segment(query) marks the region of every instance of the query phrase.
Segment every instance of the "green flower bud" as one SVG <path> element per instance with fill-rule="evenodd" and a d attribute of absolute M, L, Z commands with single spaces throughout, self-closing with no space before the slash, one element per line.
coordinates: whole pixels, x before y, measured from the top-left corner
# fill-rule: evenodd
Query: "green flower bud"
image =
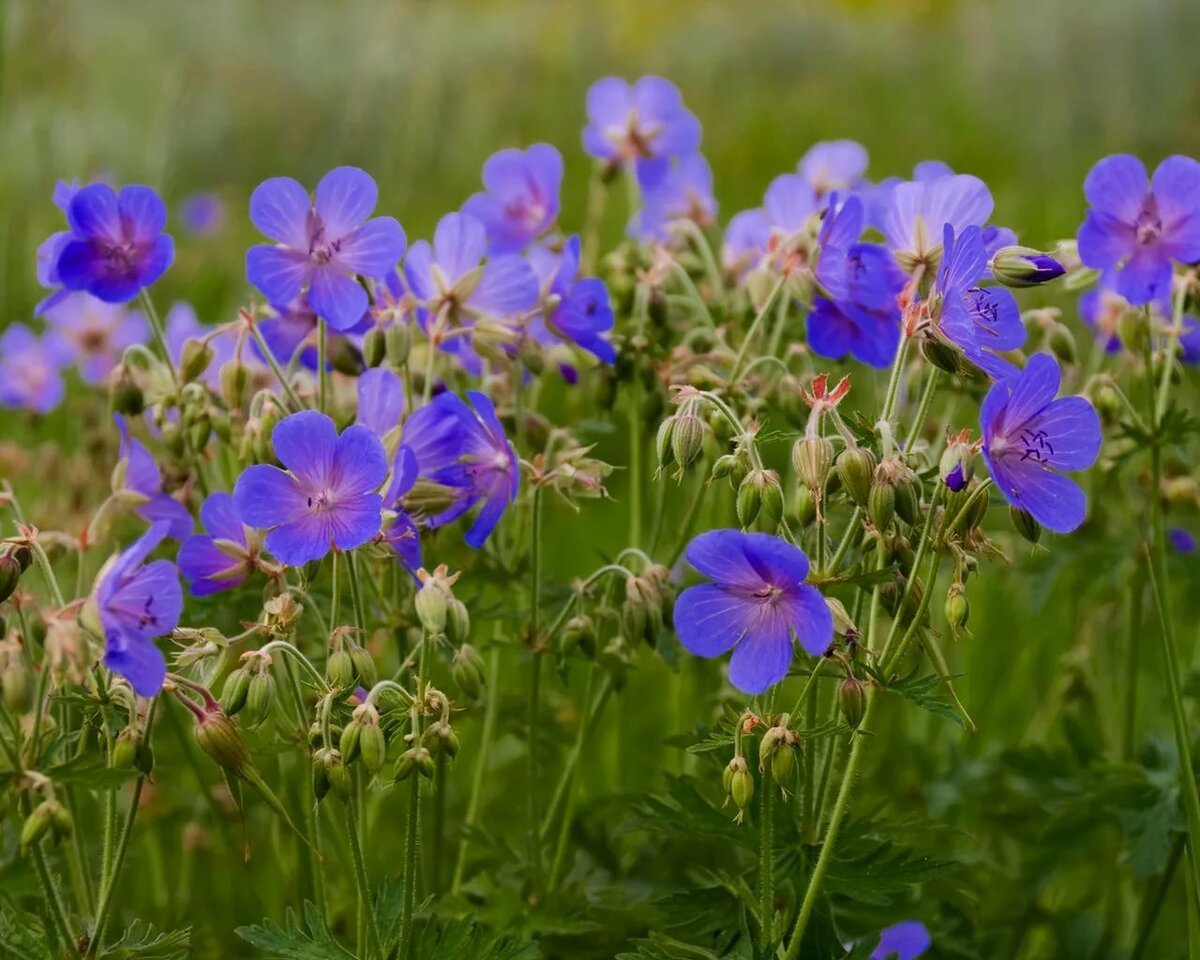
<path fill-rule="evenodd" d="M 373 368 L 381 366 L 386 358 L 386 334 L 380 327 L 374 326 L 365 333 L 362 342 L 362 349 L 363 361 L 368 368 Z"/>
<path fill-rule="evenodd" d="M 38 844 L 50 831 L 54 825 L 54 807 L 57 801 L 45 800 L 35 808 L 23 824 L 19 842 L 22 851 L 26 852 Z"/>
<path fill-rule="evenodd" d="M 363 725 L 356 720 L 353 720 L 346 725 L 341 734 L 338 747 L 342 760 L 348 764 L 353 763 L 358 758 L 363 729 Z"/>
<path fill-rule="evenodd" d="M 220 395 L 226 406 L 230 410 L 241 410 L 246 402 L 250 379 L 247 365 L 235 359 L 228 362 L 222 366 L 219 373 Z"/>
<path fill-rule="evenodd" d="M 896 508 L 896 492 L 891 483 L 884 480 L 876 480 L 872 485 L 869 492 L 867 506 L 867 513 L 877 530 L 884 532 L 891 528 Z"/>
<path fill-rule="evenodd" d="M 327 767 L 323 760 L 318 758 L 325 751 L 319 751 L 312 756 L 311 768 L 312 788 L 315 800 L 318 804 L 327 796 L 330 786 Z"/>
<path fill-rule="evenodd" d="M 363 366 L 361 354 L 348 338 L 343 336 L 329 337 L 328 344 L 328 359 L 334 370 L 346 376 L 356 377 L 362 372 Z"/>
<path fill-rule="evenodd" d="M 772 778 L 777 785 L 786 788 L 791 784 L 796 768 L 795 760 L 796 748 L 793 744 L 785 743 L 773 753 L 770 759 L 769 769 Z"/>
<path fill-rule="evenodd" d="M 373 774 L 378 774 L 386 762 L 387 746 L 385 735 L 381 726 L 377 723 L 363 726 L 359 742 L 359 748 L 364 765 Z"/>
<path fill-rule="evenodd" d="M 250 686 L 250 676 L 246 668 L 237 668 L 228 675 L 223 686 L 220 702 L 227 715 L 234 716 L 245 706 Z"/>
<path fill-rule="evenodd" d="M 110 390 L 110 407 L 113 412 L 129 417 L 141 416 L 145 409 L 145 399 L 142 389 L 135 381 L 127 367 L 121 366 L 112 382 Z"/>
<path fill-rule="evenodd" d="M 1065 271 L 1063 264 L 1053 257 L 1036 249 L 1014 245 L 1001 248 L 993 256 L 991 262 L 991 272 L 996 281 L 1008 287 L 1021 288 L 1036 286 L 1061 276 Z"/>
<path fill-rule="evenodd" d="M 953 347 L 938 338 L 926 338 L 921 345 L 921 351 L 926 360 L 938 369 L 951 374 L 957 373 L 961 366 L 959 355 Z"/>
<path fill-rule="evenodd" d="M 11 554 L 0 555 L 0 604 L 12 596 L 16 589 L 23 571 L 18 559 Z"/>
<path fill-rule="evenodd" d="M 463 602 L 451 596 L 447 605 L 447 638 L 454 644 L 461 644 L 469 638 L 470 632 L 470 619 L 468 610 Z"/>
<path fill-rule="evenodd" d="M 2 685 L 4 701 L 9 710 L 18 715 L 26 713 L 32 707 L 33 697 L 33 687 L 29 671 L 18 662 L 14 662 L 0 674 L 0 685 Z"/>
<path fill-rule="evenodd" d="M 456 653 L 451 664 L 452 676 L 456 684 L 466 697 L 473 700 L 478 699 L 482 693 L 484 684 L 483 671 L 483 659 L 471 644 L 463 644 Z"/>
<path fill-rule="evenodd" d="M 743 763 L 739 769 L 734 770 L 730 783 L 730 794 L 739 810 L 739 816 L 743 815 L 754 797 L 755 789 L 754 777 Z"/>
<path fill-rule="evenodd" d="M 1078 354 L 1075 338 L 1071 331 L 1064 325 L 1060 323 L 1055 323 L 1049 333 L 1047 342 L 1051 350 L 1060 362 L 1064 364 L 1073 364 L 1077 362 Z"/>
<path fill-rule="evenodd" d="M 374 660 L 366 649 L 360 646 L 354 646 L 349 651 L 349 655 L 357 682 L 363 686 L 369 688 L 374 686 L 378 679 L 376 666 Z"/>
<path fill-rule="evenodd" d="M 326 664 L 325 676 L 328 683 L 336 689 L 343 690 L 351 689 L 355 684 L 357 678 L 353 660 L 349 652 L 344 649 L 339 649 L 329 655 Z"/>
<path fill-rule="evenodd" d="M 225 770 L 236 777 L 241 777 L 252 767 L 250 752 L 238 725 L 221 710 L 217 710 L 208 714 L 198 722 L 196 729 L 196 739 L 201 748 Z"/>
<path fill-rule="evenodd" d="M 399 759 L 394 770 L 395 780 L 400 781 L 407 779 L 414 771 L 427 778 L 432 778 L 435 771 L 435 764 L 429 750 L 422 746 L 414 746 L 405 751 Z"/>
<path fill-rule="evenodd" d="M 834 450 L 832 443 L 828 439 L 818 436 L 805 436 L 795 442 L 792 448 L 791 455 L 793 468 L 800 483 L 810 491 L 823 491 L 832 467 Z"/>
<path fill-rule="evenodd" d="M 275 693 L 275 681 L 270 672 L 264 669 L 256 673 L 250 678 L 245 706 L 248 720 L 252 726 L 256 726 L 266 721 L 269 716 Z"/>
<path fill-rule="evenodd" d="M 864 684 L 851 674 L 843 680 L 838 689 L 838 702 L 840 710 L 848 726 L 856 730 L 861 723 L 866 710 L 866 692 Z"/>
<path fill-rule="evenodd" d="M 793 512 L 797 519 L 800 526 L 805 528 L 815 520 L 817 505 L 813 494 L 808 487 L 801 485 L 796 488 L 793 501 Z"/>
<path fill-rule="evenodd" d="M 1028 511 L 1018 507 L 1010 506 L 1010 518 L 1016 531 L 1026 540 L 1032 544 L 1036 544 L 1040 538 L 1042 528 Z"/>
<path fill-rule="evenodd" d="M 1149 321 L 1144 310 L 1138 309 L 1124 309 L 1117 320 L 1117 332 L 1123 346 L 1132 353 L 1136 355 L 1141 353 L 1147 344 L 1150 333 Z"/>
<path fill-rule="evenodd" d="M 188 338 L 183 344 L 180 355 L 179 370 L 179 376 L 184 384 L 191 383 L 200 377 L 207 369 L 214 357 L 213 347 L 207 341 L 196 338 Z"/>
<path fill-rule="evenodd" d="M 711 475 L 713 479 L 722 479 L 732 475 L 739 465 L 739 458 L 733 454 L 724 454 L 716 459 L 712 468 Z"/>
<path fill-rule="evenodd" d="M 672 416 L 664 420 L 659 426 L 656 436 L 656 452 L 660 467 L 664 469 L 669 466 L 674 457 L 673 440 L 676 418 Z"/>
<path fill-rule="evenodd" d="M 839 455 L 836 462 L 836 470 L 843 487 L 854 504 L 861 508 L 866 508 L 877 462 L 873 453 L 867 448 L 855 446 L 845 448 Z"/>
<path fill-rule="evenodd" d="M 700 454 L 702 450 L 707 428 L 706 424 L 691 409 L 677 414 L 674 418 L 675 424 L 671 436 L 671 446 L 674 459 L 681 469 L 690 465 Z"/>
<path fill-rule="evenodd" d="M 349 796 L 350 788 L 350 780 L 349 773 L 338 750 L 328 749 L 323 752 L 322 761 L 325 767 L 325 775 L 332 790 L 339 798 L 345 799 Z"/>
<path fill-rule="evenodd" d="M 762 496 L 760 487 L 752 481 L 751 475 L 747 474 L 738 488 L 736 504 L 738 519 L 743 528 L 748 528 L 754 523 L 760 510 Z"/>
<path fill-rule="evenodd" d="M 427 632 L 439 635 L 445 633 L 449 605 L 446 591 L 437 582 L 429 581 L 416 592 L 415 605 L 418 618 Z"/>
<path fill-rule="evenodd" d="M 397 368 L 403 367 L 408 358 L 411 345 L 410 331 L 406 324 L 397 323 L 386 328 L 385 337 L 387 360 L 390 365 Z"/>
<path fill-rule="evenodd" d="M 947 593 L 944 609 L 945 617 L 952 631 L 956 634 L 966 626 L 969 618 L 969 604 L 963 583 L 955 581 L 951 584 Z"/>
<path fill-rule="evenodd" d="M 134 768 L 140 735 L 132 728 L 125 728 L 120 734 L 114 744 L 109 762 L 112 768 L 118 770 L 129 770 Z"/>
<path fill-rule="evenodd" d="M 990 487 L 986 487 L 973 497 L 966 520 L 966 529 L 970 530 L 979 527 L 984 521 L 990 502 Z"/>
<path fill-rule="evenodd" d="M 917 480 L 913 479 L 895 485 L 895 510 L 897 515 L 907 524 L 911 526 L 917 524 L 919 519 L 919 487 Z"/>

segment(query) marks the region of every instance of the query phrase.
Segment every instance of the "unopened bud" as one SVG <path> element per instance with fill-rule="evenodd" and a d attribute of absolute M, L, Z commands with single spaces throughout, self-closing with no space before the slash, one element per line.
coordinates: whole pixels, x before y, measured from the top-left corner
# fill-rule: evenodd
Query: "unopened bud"
<path fill-rule="evenodd" d="M 838 687 L 838 704 L 844 719 L 851 729 L 857 729 L 861 723 L 864 715 L 866 706 L 866 693 L 864 684 L 852 675 L 846 677 Z"/>
<path fill-rule="evenodd" d="M 134 768 L 140 738 L 135 729 L 127 728 L 121 732 L 113 746 L 109 762 L 112 768 L 118 770 L 129 770 Z"/>
<path fill-rule="evenodd" d="M 145 398 L 142 390 L 126 367 L 122 366 L 113 381 L 110 390 L 110 407 L 113 412 L 129 417 L 140 416 L 145 409 Z"/>
<path fill-rule="evenodd" d="M 236 777 L 241 777 L 251 765 L 250 751 L 236 722 L 230 718 L 221 709 L 207 714 L 198 723 L 196 729 L 196 739 L 201 748 L 225 770 Z"/>
<path fill-rule="evenodd" d="M 966 626 L 969 618 L 969 604 L 963 583 L 955 581 L 951 584 L 947 592 L 944 611 L 947 622 L 955 634 Z"/>
<path fill-rule="evenodd" d="M 22 570 L 19 560 L 11 554 L 0 555 L 0 603 L 4 602 L 15 592 L 22 574 Z"/>
<path fill-rule="evenodd" d="M 221 367 L 219 374 L 220 394 L 228 409 L 233 410 L 241 410 L 245 403 L 250 381 L 247 365 L 235 359 L 228 362 Z M 264 424 L 264 430 L 269 436 L 269 431 Z"/>
<path fill-rule="evenodd" d="M 269 716 L 275 692 L 275 681 L 270 672 L 264 669 L 256 673 L 250 678 L 245 705 L 247 717 L 251 725 L 256 726 L 263 723 Z"/>
<path fill-rule="evenodd" d="M 356 681 L 356 673 L 350 653 L 343 648 L 330 654 L 327 660 L 325 673 L 326 679 L 331 686 L 340 690 L 347 690 L 353 687 Z"/>
<path fill-rule="evenodd" d="M 373 774 L 378 774 L 386 762 L 387 744 L 385 735 L 380 724 L 376 723 L 363 726 L 359 744 L 359 749 L 364 765 Z"/>
<path fill-rule="evenodd" d="M 431 634 L 442 635 L 445 631 L 449 605 L 446 591 L 437 583 L 431 581 L 424 584 L 417 592 L 415 600 L 415 605 L 418 618 L 426 631 Z"/>
<path fill-rule="evenodd" d="M 733 454 L 724 454 L 716 459 L 712 468 L 711 475 L 713 479 L 721 479 L 731 476 L 739 466 L 740 462 L 738 457 Z"/>
<path fill-rule="evenodd" d="M 196 338 L 188 338 L 183 344 L 180 355 L 179 374 L 183 384 L 191 383 L 200 377 L 207 369 L 214 357 L 214 350 L 210 343 L 204 340 Z"/>
<path fill-rule="evenodd" d="M 1056 279 L 1066 271 L 1063 264 L 1050 255 L 1031 248 L 1013 245 L 1002 248 L 993 255 L 991 263 L 992 274 L 996 281 L 1008 287 L 1019 288 L 1031 287 Z"/>
<path fill-rule="evenodd" d="M 884 532 L 890 529 L 894 518 L 896 505 L 896 492 L 891 483 L 885 480 L 876 480 L 872 485 L 869 492 L 867 509 L 868 515 L 878 531 Z"/>
<path fill-rule="evenodd" d="M 938 369 L 951 374 L 957 373 L 960 367 L 960 360 L 959 355 L 955 349 L 947 343 L 934 337 L 930 337 L 923 340 L 921 347 L 921 352 L 928 362 Z"/>
<path fill-rule="evenodd" d="M 660 467 L 664 469 L 669 466 L 674 457 L 673 440 L 676 418 L 672 415 L 660 423 L 656 436 L 656 452 Z"/>
<path fill-rule="evenodd" d="M 1028 511 L 1018 507 L 1010 506 L 1010 518 L 1016 531 L 1025 539 L 1032 544 L 1036 544 L 1040 538 L 1042 528 Z"/>
<path fill-rule="evenodd" d="M 410 331 L 406 324 L 397 323 L 385 328 L 385 338 L 387 358 L 390 365 L 398 368 L 404 366 L 409 356 L 411 341 Z"/>
<path fill-rule="evenodd" d="M 358 720 L 351 720 L 342 731 L 339 742 L 340 755 L 345 763 L 352 763 L 358 758 L 361 739 L 364 727 Z"/>
<path fill-rule="evenodd" d="M 446 623 L 447 637 L 452 644 L 460 644 L 466 641 L 470 635 L 470 620 L 469 613 L 464 603 L 455 597 L 451 597 L 448 602 Z"/>
<path fill-rule="evenodd" d="M 223 686 L 220 700 L 222 707 L 228 716 L 234 716 L 245 706 L 250 686 L 250 676 L 245 668 L 237 668 L 228 675 Z"/>
<path fill-rule="evenodd" d="M 818 436 L 805 436 L 795 442 L 791 454 L 793 468 L 800 483 L 810 491 L 820 491 L 824 489 L 832 467 L 834 453 L 832 444 L 828 439 Z"/>
<path fill-rule="evenodd" d="M 369 368 L 379 367 L 386 358 L 386 336 L 383 330 L 377 326 L 373 326 L 363 337 L 362 344 L 362 352 L 364 364 Z"/>
<path fill-rule="evenodd" d="M 675 425 L 671 435 L 671 444 L 673 456 L 680 468 L 686 468 L 700 455 L 705 438 L 706 424 L 694 413 L 689 410 L 674 416 Z"/>
<path fill-rule="evenodd" d="M 912 526 L 917 524 L 919 517 L 919 487 L 917 479 L 913 478 L 901 482 L 895 486 L 895 504 L 896 514 L 906 523 Z"/>
<path fill-rule="evenodd" d="M 373 687 L 377 681 L 377 671 L 374 660 L 366 649 L 356 645 L 348 651 L 357 683 L 368 688 Z"/>
<path fill-rule="evenodd" d="M 836 469 L 841 483 L 853 503 L 860 508 L 866 507 L 877 462 L 873 453 L 867 448 L 855 446 L 845 448 L 839 455 L 836 462 Z"/>
<path fill-rule="evenodd" d="M 478 699 L 482 692 L 484 683 L 483 676 L 483 659 L 471 644 L 463 644 L 454 656 L 451 666 L 452 676 L 455 682 L 464 695 L 473 700 Z"/>

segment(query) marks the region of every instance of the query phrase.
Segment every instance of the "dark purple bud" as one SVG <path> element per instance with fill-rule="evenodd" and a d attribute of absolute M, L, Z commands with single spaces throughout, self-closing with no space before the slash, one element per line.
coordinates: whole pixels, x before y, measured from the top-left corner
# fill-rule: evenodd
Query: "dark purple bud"
<path fill-rule="evenodd" d="M 1065 272 L 1064 265 L 1050 255 L 1030 248 L 1019 246 L 1009 246 L 1001 249 L 993 256 L 991 265 L 994 278 L 1000 283 L 1010 287 L 1018 288 L 1035 286 L 1055 279 Z"/>
<path fill-rule="evenodd" d="M 964 474 L 964 469 L 962 463 L 958 462 L 945 477 L 944 481 L 946 485 L 951 491 L 956 493 L 962 490 L 967 484 L 967 479 Z"/>

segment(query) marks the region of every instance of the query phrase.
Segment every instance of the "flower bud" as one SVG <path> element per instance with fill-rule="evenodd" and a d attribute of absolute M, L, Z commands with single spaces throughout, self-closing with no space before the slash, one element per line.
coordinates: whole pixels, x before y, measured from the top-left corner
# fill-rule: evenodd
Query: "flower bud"
<path fill-rule="evenodd" d="M 739 821 L 752 801 L 755 791 L 755 784 L 753 776 L 749 769 L 743 757 L 735 757 L 728 766 L 729 774 L 728 778 L 729 792 L 739 810 Z"/>
<path fill-rule="evenodd" d="M 846 637 L 858 637 L 857 628 L 841 600 L 831 596 L 826 596 L 825 600 L 832 617 L 835 635 Z"/>
<path fill-rule="evenodd" d="M 736 507 L 739 521 L 743 528 L 749 528 L 757 518 L 761 505 L 761 488 L 751 479 L 751 475 L 748 475 L 742 480 L 737 492 Z"/>
<path fill-rule="evenodd" d="M 1070 330 L 1063 324 L 1055 322 L 1048 335 L 1048 345 L 1057 359 L 1064 364 L 1073 364 L 1077 362 L 1078 353 L 1074 336 Z"/>
<path fill-rule="evenodd" d="M 55 826 L 57 814 L 56 807 L 62 807 L 54 800 L 44 800 L 33 810 L 23 825 L 20 837 L 20 847 L 22 851 L 26 852 L 38 844 Z"/>
<path fill-rule="evenodd" d="M 1064 265 L 1050 255 L 1028 247 L 1012 245 L 1002 248 L 993 255 L 991 263 L 992 275 L 996 281 L 1008 287 L 1019 288 L 1031 287 L 1056 279 L 1065 272 Z"/>
<path fill-rule="evenodd" d="M 385 339 L 387 359 L 389 364 L 394 367 L 403 367 L 408 358 L 411 346 L 411 338 L 408 325 L 398 323 L 385 328 Z"/>
<path fill-rule="evenodd" d="M 337 690 L 350 690 L 355 685 L 356 675 L 353 660 L 349 652 L 344 649 L 339 649 L 329 655 L 326 664 L 325 676 L 328 683 Z"/>
<path fill-rule="evenodd" d="M 1014 506 L 1009 506 L 1010 518 L 1016 531 L 1026 540 L 1032 544 L 1036 544 L 1040 538 L 1042 528 L 1028 511 Z"/>
<path fill-rule="evenodd" d="M 793 468 L 800 483 L 810 491 L 820 491 L 824 489 L 832 467 L 834 453 L 832 444 L 828 439 L 818 436 L 805 436 L 795 442 L 791 452 Z"/>
<path fill-rule="evenodd" d="M 867 448 L 855 446 L 845 448 L 839 455 L 836 462 L 837 475 L 851 500 L 857 507 L 866 508 L 871 487 L 872 479 L 877 463 L 874 454 Z"/>
<path fill-rule="evenodd" d="M 9 710 L 18 715 L 23 714 L 31 708 L 33 701 L 33 688 L 30 673 L 20 661 L 14 659 L 0 675 L 0 685 L 2 689 L 5 704 Z"/>
<path fill-rule="evenodd" d="M 738 457 L 733 454 L 724 454 L 716 459 L 712 468 L 711 475 L 713 479 L 721 479 L 731 476 L 739 466 L 740 462 Z"/>
<path fill-rule="evenodd" d="M 455 654 L 451 666 L 452 676 L 456 684 L 466 697 L 473 700 L 478 699 L 482 692 L 484 684 L 483 671 L 483 659 L 471 644 L 463 644 Z"/>
<path fill-rule="evenodd" d="M 452 644 L 463 644 L 470 637 L 470 620 L 469 613 L 464 603 L 455 597 L 451 597 L 448 602 L 447 609 L 447 637 Z"/>
<path fill-rule="evenodd" d="M 245 705 L 248 722 L 254 727 L 264 723 L 269 716 L 275 692 L 275 682 L 271 673 L 264 669 L 255 674 L 250 678 Z"/>
<path fill-rule="evenodd" d="M 895 514 L 896 504 L 896 491 L 890 482 L 878 478 L 872 485 L 869 492 L 867 508 L 867 513 L 877 530 L 884 532 L 890 529 Z"/>
<path fill-rule="evenodd" d="M 981 526 L 984 520 L 990 503 L 990 487 L 986 487 L 976 494 L 973 494 L 966 519 L 966 529 L 971 530 Z"/>
<path fill-rule="evenodd" d="M 219 372 L 220 395 L 229 410 L 240 410 L 245 405 L 250 382 L 249 371 L 246 365 L 241 361 L 234 359 L 223 365 Z M 264 431 L 268 437 L 271 432 L 264 423 Z"/>
<path fill-rule="evenodd" d="M 0 603 L 4 602 L 15 592 L 23 571 L 19 560 L 11 554 L 0 555 Z"/>
<path fill-rule="evenodd" d="M 386 762 L 387 746 L 386 738 L 380 723 L 367 724 L 362 727 L 359 745 L 359 750 L 364 764 L 371 774 L 378 774 Z"/>
<path fill-rule="evenodd" d="M 921 346 L 921 351 L 926 360 L 935 367 L 945 372 L 952 374 L 957 373 L 960 367 L 959 355 L 953 347 L 941 340 L 934 337 L 930 337 L 923 340 Z"/>
<path fill-rule="evenodd" d="M 948 589 L 944 609 L 945 617 L 952 631 L 955 635 L 966 626 L 969 616 L 969 604 L 963 584 L 957 581 L 952 583 Z"/>
<path fill-rule="evenodd" d="M 201 748 L 225 770 L 236 777 L 242 777 L 251 766 L 251 758 L 249 749 L 236 722 L 227 716 L 223 710 L 218 709 L 206 714 L 198 723 L 196 729 L 196 739 Z"/>
<path fill-rule="evenodd" d="M 112 383 L 110 390 L 110 408 L 112 412 L 129 417 L 140 416 L 145 409 L 145 398 L 142 390 L 132 376 L 128 368 L 122 365 Z"/>
<path fill-rule="evenodd" d="M 673 439 L 676 420 L 675 416 L 671 416 L 662 421 L 656 433 L 656 452 L 660 467 L 664 469 L 670 465 L 674 457 Z"/>
<path fill-rule="evenodd" d="M 849 674 L 838 687 L 838 704 L 844 719 L 851 729 L 858 729 L 865 713 L 866 701 L 866 693 L 864 684 L 853 676 Z"/>
<path fill-rule="evenodd" d="M 413 772 L 417 772 L 428 779 L 432 777 L 435 771 L 435 764 L 429 750 L 419 745 L 410 748 L 401 755 L 394 769 L 394 776 L 397 781 L 406 780 Z"/>
<path fill-rule="evenodd" d="M 422 737 L 422 744 L 431 756 L 436 756 L 443 753 L 452 758 L 457 755 L 460 745 L 458 736 L 447 721 L 438 720 L 428 726 Z"/>
<path fill-rule="evenodd" d="M 357 682 L 361 685 L 369 688 L 374 686 L 378 678 L 374 660 L 366 649 L 356 645 L 349 650 L 349 654 Z"/>
<path fill-rule="evenodd" d="M 134 728 L 126 728 L 121 732 L 113 746 L 109 761 L 111 768 L 118 770 L 129 770 L 134 768 L 140 736 Z"/>
<path fill-rule="evenodd" d="M 362 346 L 362 353 L 364 364 L 369 368 L 380 367 L 386 358 L 386 336 L 383 330 L 377 326 L 373 326 L 363 335 Z"/>
<path fill-rule="evenodd" d="M 446 627 L 449 603 L 446 591 L 433 580 L 429 580 L 416 593 L 415 606 L 418 618 L 426 631 L 431 634 L 443 635 Z"/>
<path fill-rule="evenodd" d="M 352 763 L 357 759 L 364 725 L 356 719 L 352 719 L 341 732 L 338 748 L 342 759 L 347 764 Z"/>
<path fill-rule="evenodd" d="M 250 676 L 246 668 L 237 668 L 228 675 L 223 686 L 220 700 L 222 707 L 228 716 L 234 716 L 245 706 L 250 686 Z"/>
<path fill-rule="evenodd" d="M 786 788 L 791 784 L 796 768 L 795 762 L 796 746 L 792 743 L 783 743 L 771 756 L 769 769 L 772 778 L 777 785 Z"/>
<path fill-rule="evenodd" d="M 673 418 L 675 422 L 671 437 L 671 446 L 674 459 L 681 469 L 690 465 L 700 454 L 703 447 L 707 426 L 702 419 L 689 409 L 678 414 Z"/>
<path fill-rule="evenodd" d="M 207 369 L 214 357 L 214 349 L 207 341 L 197 338 L 188 338 L 183 344 L 180 355 L 179 374 L 183 383 L 188 384 L 199 378 Z"/>
<path fill-rule="evenodd" d="M 916 525 L 919 519 L 919 485 L 915 477 L 902 481 L 895 486 L 895 506 L 896 514 L 907 524 L 911 526 Z"/>
<path fill-rule="evenodd" d="M 349 796 L 350 786 L 349 774 L 338 750 L 326 748 L 316 752 L 313 756 L 313 778 L 314 793 L 319 802 L 331 790 L 340 798 L 344 799 Z"/>

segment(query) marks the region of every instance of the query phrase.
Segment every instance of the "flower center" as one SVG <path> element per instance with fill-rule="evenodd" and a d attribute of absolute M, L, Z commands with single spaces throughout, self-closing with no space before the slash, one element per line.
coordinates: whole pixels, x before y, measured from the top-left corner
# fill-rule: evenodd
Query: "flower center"
<path fill-rule="evenodd" d="M 328 513 L 333 511 L 336 506 L 336 500 L 331 490 L 323 490 L 321 491 L 311 491 L 307 499 L 308 507 L 316 513 Z"/>
<path fill-rule="evenodd" d="M 1157 206 L 1154 198 L 1150 196 L 1134 224 L 1137 241 L 1141 246 L 1149 246 L 1157 243 L 1163 231 L 1162 223 L 1157 210 Z"/>
<path fill-rule="evenodd" d="M 757 600 L 769 605 L 774 605 L 782 594 L 783 590 L 778 586 L 771 584 L 765 584 L 753 592 L 753 597 Z"/>
<path fill-rule="evenodd" d="M 130 243 L 119 244 L 111 243 L 104 246 L 104 259 L 109 272 L 116 275 L 125 276 L 131 276 L 137 272 L 137 263 L 139 251 L 136 246 Z"/>

